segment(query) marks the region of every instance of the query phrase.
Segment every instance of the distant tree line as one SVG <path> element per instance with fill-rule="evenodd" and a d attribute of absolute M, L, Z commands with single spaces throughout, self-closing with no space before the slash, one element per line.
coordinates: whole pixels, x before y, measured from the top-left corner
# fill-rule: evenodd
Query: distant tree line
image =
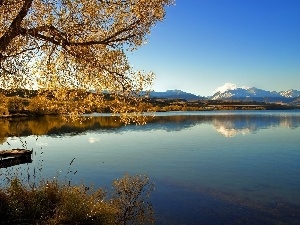
<path fill-rule="evenodd" d="M 76 108 L 75 112 L 79 114 L 96 112 L 101 113 L 113 113 L 112 107 L 118 107 L 118 100 L 114 99 L 114 96 L 107 94 L 99 94 L 82 90 L 67 90 L 63 93 L 69 98 L 61 100 L 55 95 L 62 94 L 59 92 L 46 90 L 40 95 L 41 91 L 29 90 L 0 90 L 0 116 L 31 116 L 55 114 L 62 114 L 66 115 L 74 109 Z M 141 102 L 139 104 L 139 111 L 144 112 L 155 112 L 178 111 L 197 111 L 220 110 L 264 110 L 287 109 L 297 108 L 298 107 L 285 104 L 268 103 L 264 102 L 229 100 L 195 100 L 175 99 L 153 98 L 146 98 Z M 136 108 L 135 102 L 128 102 L 123 110 L 127 113 L 134 113 Z"/>

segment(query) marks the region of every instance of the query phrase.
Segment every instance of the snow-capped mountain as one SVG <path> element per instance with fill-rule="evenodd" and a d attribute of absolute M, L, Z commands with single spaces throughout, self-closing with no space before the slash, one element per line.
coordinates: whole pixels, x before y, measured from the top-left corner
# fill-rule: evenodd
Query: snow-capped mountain
<path fill-rule="evenodd" d="M 275 98 L 273 97 L 278 98 L 282 97 L 279 93 L 275 92 L 271 92 L 253 87 L 251 88 L 246 88 L 248 89 L 242 88 L 237 88 L 232 90 L 228 90 L 224 92 L 219 92 L 215 93 L 212 97 L 213 100 L 221 99 L 234 98 L 269 98 L 267 97 Z"/>
<path fill-rule="evenodd" d="M 279 92 L 281 96 L 288 98 L 296 98 L 300 96 L 300 91 L 295 90 L 291 89 L 290 90 L 284 91 Z"/>
<path fill-rule="evenodd" d="M 300 91 L 294 90 L 283 91 L 279 92 L 273 91 L 269 91 L 261 89 L 254 87 L 238 87 L 235 85 L 230 83 L 226 83 L 225 85 L 216 89 L 216 93 L 210 98 L 213 100 L 243 100 L 264 101 L 272 101 L 270 102 L 277 101 L 288 102 L 292 99 L 296 98 L 300 96 Z"/>

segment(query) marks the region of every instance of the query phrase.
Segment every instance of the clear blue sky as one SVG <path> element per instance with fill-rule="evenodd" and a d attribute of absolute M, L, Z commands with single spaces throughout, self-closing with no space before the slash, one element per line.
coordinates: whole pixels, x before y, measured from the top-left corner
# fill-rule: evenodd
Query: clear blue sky
<path fill-rule="evenodd" d="M 176 5 L 168 8 L 166 18 L 163 22 L 156 25 L 148 39 L 148 43 L 133 53 L 128 54 L 130 60 L 135 69 L 140 69 L 148 71 L 152 71 L 156 74 L 156 78 L 153 89 L 157 91 L 164 91 L 168 89 L 178 89 L 196 94 L 205 96 L 212 95 L 216 88 L 228 82 L 241 86 L 247 86 L 260 88 L 272 91 L 278 91 L 292 89 L 300 90 L 300 0 L 177 0 Z"/>

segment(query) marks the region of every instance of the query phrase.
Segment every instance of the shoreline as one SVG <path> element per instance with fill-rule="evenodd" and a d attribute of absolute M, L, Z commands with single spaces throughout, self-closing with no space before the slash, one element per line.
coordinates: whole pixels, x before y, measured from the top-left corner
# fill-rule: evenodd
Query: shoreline
<path fill-rule="evenodd" d="M 264 108 L 262 107 L 258 108 L 259 105 L 238 105 L 234 106 L 234 105 L 230 106 L 230 109 L 227 104 L 225 108 L 223 105 L 220 107 L 211 106 L 212 108 L 207 107 L 205 108 L 200 109 L 184 110 L 175 110 L 177 109 L 171 110 L 166 110 L 160 109 L 153 112 L 159 112 L 189 112 L 216 111 L 263 111 L 263 110 L 267 111 L 280 110 L 284 111 L 295 110 L 300 110 L 300 107 L 280 107 Z M 65 114 L 41 114 L 27 113 L 29 114 L 23 113 L 15 113 L 17 114 L 4 115 L 0 115 L 0 119 L 22 118 L 36 118 L 46 116 L 65 116 Z M 87 114 L 100 113 L 105 113 L 103 112 L 91 112 L 89 113 L 81 114 L 83 115 Z M 236 108 L 231 108 L 233 107 L 238 107 Z"/>

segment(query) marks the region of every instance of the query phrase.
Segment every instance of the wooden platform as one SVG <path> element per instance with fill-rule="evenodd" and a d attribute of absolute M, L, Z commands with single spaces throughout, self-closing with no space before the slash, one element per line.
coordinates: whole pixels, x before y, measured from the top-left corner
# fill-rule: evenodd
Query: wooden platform
<path fill-rule="evenodd" d="M 32 153 L 32 150 L 20 149 L 14 149 L 10 150 L 0 150 L 0 168 L 5 168 L 21 164 L 27 163 L 31 163 L 32 161 L 31 157 Z"/>
<path fill-rule="evenodd" d="M 32 152 L 32 150 L 20 149 L 13 149 L 11 150 L 0 150 L 0 159 L 3 158 L 14 157 L 31 156 Z"/>

